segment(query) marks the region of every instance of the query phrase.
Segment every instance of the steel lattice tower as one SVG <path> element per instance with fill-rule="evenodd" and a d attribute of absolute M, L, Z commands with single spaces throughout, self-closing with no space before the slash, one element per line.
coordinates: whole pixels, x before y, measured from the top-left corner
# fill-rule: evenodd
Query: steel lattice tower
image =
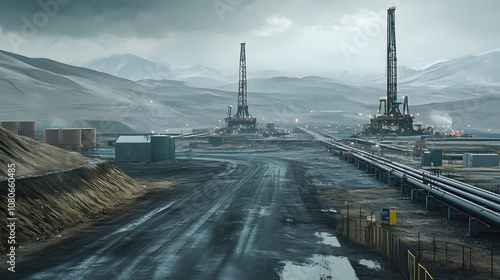
<path fill-rule="evenodd" d="M 247 96 L 247 86 L 246 63 L 246 58 L 245 47 L 246 43 L 240 43 L 241 48 L 240 49 L 239 73 L 238 94 L 238 106 L 236 114 L 233 116 L 231 116 L 232 107 L 230 105 L 228 108 L 228 115 L 225 119 L 227 126 L 227 132 L 231 133 L 234 132 L 255 132 L 256 126 L 256 118 L 252 117 L 249 113 L 248 109 Z"/>
<path fill-rule="evenodd" d="M 388 7 L 387 28 L 387 94 L 386 109 L 386 113 L 390 115 L 400 115 L 399 106 L 397 102 L 397 69 L 396 46 L 395 23 L 395 7 Z"/>
<path fill-rule="evenodd" d="M 238 105 L 237 116 L 242 118 L 246 118 L 250 116 L 248 111 L 247 96 L 247 87 L 246 64 L 246 58 L 245 47 L 246 43 L 241 43 L 240 57 L 239 68 L 239 76 L 238 99 Z"/>

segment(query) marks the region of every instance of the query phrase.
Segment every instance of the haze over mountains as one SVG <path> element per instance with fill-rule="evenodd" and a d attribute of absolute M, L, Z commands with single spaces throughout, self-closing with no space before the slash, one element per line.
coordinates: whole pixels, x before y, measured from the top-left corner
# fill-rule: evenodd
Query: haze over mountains
<path fill-rule="evenodd" d="M 223 126 L 228 105 L 237 106 L 237 64 L 234 73 L 226 74 L 202 65 L 177 67 L 155 63 L 130 54 L 112 56 L 93 60 L 81 68 L 42 58 L 29 58 L 0 50 L 0 93 L 1 103 L 0 120 L 36 120 L 39 127 L 92 126 L 106 132 L 162 132 L 174 130 Z M 398 96 L 409 95 L 411 113 L 416 115 L 416 121 L 438 126 L 452 126 L 457 129 L 467 128 L 469 124 L 474 128 L 500 130 L 498 108 L 500 108 L 500 50 L 493 50 L 488 52 L 442 61 L 426 67 L 417 68 L 399 67 Z M 286 77 L 281 72 L 271 71 L 252 72 L 249 64 L 248 98 L 250 113 L 258 118 L 259 123 L 275 122 L 279 126 L 294 126 L 296 117 L 299 125 L 310 125 L 361 124 L 368 121 L 368 115 L 376 113 L 379 97 L 385 95 L 385 80 L 383 72 L 378 78 L 369 79 L 346 73 L 341 73 L 334 77 L 318 77 L 314 76 L 298 78 Z"/>

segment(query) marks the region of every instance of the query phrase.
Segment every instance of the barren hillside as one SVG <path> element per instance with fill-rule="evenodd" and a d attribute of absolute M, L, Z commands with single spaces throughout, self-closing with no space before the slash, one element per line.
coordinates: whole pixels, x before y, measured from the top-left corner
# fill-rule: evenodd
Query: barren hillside
<path fill-rule="evenodd" d="M 79 224 L 89 222 L 108 210 L 122 203 L 128 199 L 136 197 L 144 193 L 145 189 L 109 162 L 97 161 L 92 162 L 77 153 L 72 153 L 28 138 L 14 135 L 4 129 L 0 129 L 0 161 L 2 166 L 0 176 L 0 219 L 6 222 L 7 208 L 7 198 L 12 196 L 12 191 L 7 186 L 7 174 L 8 164 L 15 164 L 15 205 L 12 218 L 17 218 L 15 231 L 16 245 L 23 246 L 34 241 L 43 241 Z M 8 236 L 8 227 L 0 227 L 0 236 Z M 0 245 L 0 249 L 4 252 L 7 240 L 3 239 Z"/>

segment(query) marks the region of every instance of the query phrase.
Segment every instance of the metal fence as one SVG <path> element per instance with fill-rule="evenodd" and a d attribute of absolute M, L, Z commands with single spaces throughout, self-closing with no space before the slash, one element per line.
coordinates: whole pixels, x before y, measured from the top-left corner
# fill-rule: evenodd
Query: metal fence
<path fill-rule="evenodd" d="M 403 240 L 403 236 L 399 236 L 387 225 L 377 225 L 373 224 L 368 220 L 361 217 L 352 217 L 348 218 L 342 214 L 341 219 L 337 225 L 337 230 L 350 239 L 356 241 L 376 250 L 385 255 L 393 263 L 398 267 L 402 274 L 411 279 L 434 279 L 431 274 L 432 270 L 426 268 L 438 265 L 447 269 L 469 273 L 480 274 L 494 278 L 500 278 L 500 268 L 495 266 L 495 264 L 500 264 L 500 256 L 493 248 L 489 248 L 477 246 L 469 246 L 439 239 L 435 237 L 425 238 L 418 233 L 418 239 L 415 243 Z"/>

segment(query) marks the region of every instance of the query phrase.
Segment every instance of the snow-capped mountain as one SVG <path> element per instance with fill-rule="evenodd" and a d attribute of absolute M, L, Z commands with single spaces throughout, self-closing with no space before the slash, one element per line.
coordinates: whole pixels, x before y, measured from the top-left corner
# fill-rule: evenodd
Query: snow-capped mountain
<path fill-rule="evenodd" d="M 157 80 L 168 79 L 172 80 L 183 81 L 194 86 L 211 86 L 223 84 L 231 82 L 230 77 L 219 72 L 212 68 L 201 65 L 178 67 L 173 67 L 160 63 L 153 62 L 132 54 L 117 54 L 109 56 L 95 59 L 83 65 L 83 67 L 87 68 L 134 81 L 145 80 Z"/>
<path fill-rule="evenodd" d="M 238 70 L 236 67 L 232 73 L 223 73 L 209 67 L 200 64 L 192 66 L 180 66 L 176 67 L 150 61 L 132 54 L 124 54 L 122 55 L 117 54 L 109 56 L 95 59 L 83 65 L 83 67 L 134 81 L 145 80 L 158 80 L 167 79 L 171 80 L 182 81 L 191 86 L 198 87 L 215 87 L 238 82 Z M 282 76 L 286 76 L 286 72 L 271 70 L 261 70 L 259 71 L 252 71 L 248 73 L 248 79 L 264 79 Z"/>
<path fill-rule="evenodd" d="M 42 58 L 30 58 L 0 50 L 0 120 L 36 120 L 40 127 L 96 126 L 100 131 L 117 133 L 131 131 L 146 132 L 177 128 L 212 127 L 223 124 L 228 105 L 237 106 L 237 77 L 230 77 L 230 81 L 220 82 L 227 76 L 207 67 L 197 66 L 165 70 L 165 74 L 179 79 L 155 79 L 140 73 L 136 77 L 147 78 L 134 81 L 82 67 L 77 67 Z M 499 129 L 497 109 L 500 105 L 500 87 L 497 82 L 499 52 L 493 51 L 439 63 L 420 71 L 412 70 L 398 77 L 404 81 L 398 84 L 398 96 L 408 95 L 412 114 L 421 113 L 415 120 L 430 124 L 437 119 L 451 120 L 453 126 Z M 279 76 L 271 78 L 257 78 L 248 80 L 248 100 L 251 114 L 258 118 L 258 123 L 278 122 L 283 125 L 294 125 L 296 117 L 300 124 L 360 124 L 368 121 L 368 115 L 376 113 L 379 97 L 385 95 L 385 83 L 347 82 L 316 76 L 297 78 Z M 127 66 L 118 62 L 112 68 L 110 63 L 107 69 L 115 73 L 126 73 Z M 135 57 L 128 58 L 152 67 L 156 66 Z M 116 61 L 124 61 L 115 56 Z M 101 61 L 102 68 L 107 64 Z"/>
<path fill-rule="evenodd" d="M 210 87 L 193 87 L 182 81 L 146 79 L 136 82 L 86 68 L 73 66 L 46 59 L 33 59 L 11 53 L 0 51 L 0 120 L 36 120 L 39 128 L 48 127 L 57 127 L 88 126 L 95 127 L 101 132 L 121 133 L 134 131 L 139 132 L 162 131 L 183 128 L 189 130 L 194 127 L 212 127 L 224 124 L 223 120 L 226 115 L 228 105 L 237 106 L 237 90 L 236 83 L 226 89 Z M 258 91 L 259 86 L 249 81 L 249 100 L 250 112 L 258 118 L 259 123 L 274 122 L 280 119 L 280 124 L 293 125 L 295 118 L 307 123 L 350 123 L 359 122 L 358 110 L 365 111 L 363 103 L 344 98 L 327 86 L 328 79 L 315 79 L 316 85 L 306 86 L 313 81 L 309 79 L 286 79 L 259 80 L 263 84 L 283 83 L 282 87 L 291 89 L 298 85 L 294 91 L 282 91 L 269 94 Z M 194 67 L 185 69 L 185 73 L 191 71 L 198 73 L 207 69 Z M 279 84 L 271 88 L 280 88 Z"/>
<path fill-rule="evenodd" d="M 500 86 L 500 49 L 496 49 L 485 52 L 470 55 L 448 60 L 444 60 L 433 64 L 418 71 L 413 71 L 404 75 L 400 75 L 399 83 L 403 83 L 415 85 L 421 85 L 438 87 L 467 86 Z M 413 70 L 417 70 L 415 67 Z"/>
<path fill-rule="evenodd" d="M 132 54 L 126 54 L 120 55 L 116 54 L 109 56 L 95 59 L 83 65 L 83 67 L 134 81 L 145 79 L 155 79 L 157 80 L 170 78 L 171 74 L 171 70 L 169 66 L 162 64 L 155 63 Z"/>

